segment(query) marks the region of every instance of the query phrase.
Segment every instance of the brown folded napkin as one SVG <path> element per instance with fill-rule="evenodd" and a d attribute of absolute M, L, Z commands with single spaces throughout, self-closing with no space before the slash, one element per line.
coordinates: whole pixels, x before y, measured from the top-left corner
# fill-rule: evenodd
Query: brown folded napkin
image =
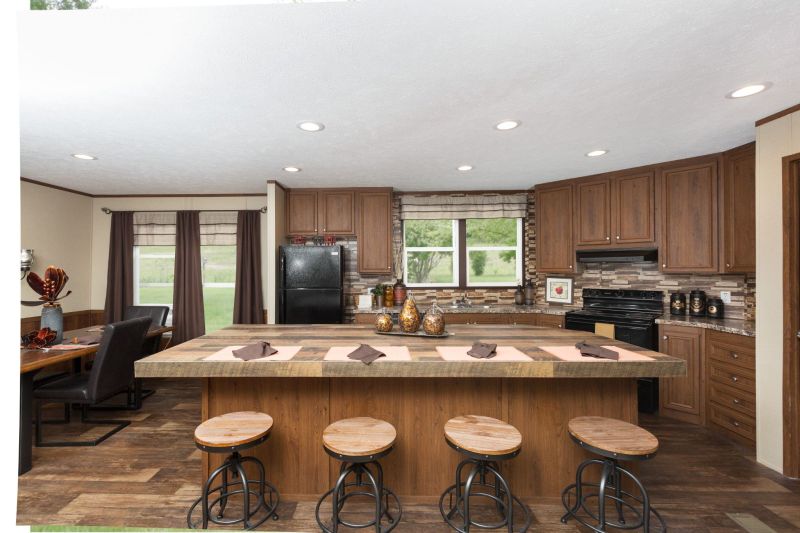
<path fill-rule="evenodd" d="M 278 350 L 272 348 L 269 342 L 261 341 L 232 351 L 232 354 L 236 357 L 245 361 L 267 357 L 278 352 Z"/>
<path fill-rule="evenodd" d="M 365 344 L 361 344 L 357 349 L 346 356 L 351 359 L 358 360 L 368 365 L 381 357 L 385 357 L 385 354 Z"/>
<path fill-rule="evenodd" d="M 606 359 L 615 360 L 619 360 L 619 356 L 618 352 L 598 346 L 589 344 L 584 341 L 576 343 L 575 347 L 579 350 L 582 356 Z"/>
<path fill-rule="evenodd" d="M 492 344 L 477 342 L 475 342 L 472 347 L 467 353 L 469 355 L 475 358 L 479 358 L 481 359 L 494 357 L 496 353 L 497 344 Z"/>

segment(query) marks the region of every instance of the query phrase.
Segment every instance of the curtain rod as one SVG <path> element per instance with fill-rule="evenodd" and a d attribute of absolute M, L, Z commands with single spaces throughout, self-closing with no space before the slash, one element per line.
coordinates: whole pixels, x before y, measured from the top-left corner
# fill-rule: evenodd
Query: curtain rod
<path fill-rule="evenodd" d="M 209 212 L 235 212 L 240 210 L 234 209 L 203 209 L 196 211 Z M 163 209 L 159 210 L 135 210 L 132 212 L 165 212 L 180 211 L 178 210 Z M 109 208 L 105 207 L 101 207 L 101 211 L 106 214 L 110 214 L 115 212 Z M 263 214 L 267 212 L 267 206 L 264 206 L 257 210 Z"/>

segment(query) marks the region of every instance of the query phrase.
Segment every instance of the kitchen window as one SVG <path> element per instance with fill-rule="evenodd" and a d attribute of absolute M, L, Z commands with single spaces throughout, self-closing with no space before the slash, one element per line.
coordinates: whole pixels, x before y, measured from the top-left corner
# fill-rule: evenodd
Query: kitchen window
<path fill-rule="evenodd" d="M 169 313 L 167 318 L 166 325 L 172 325 L 172 314 L 174 279 L 175 246 L 134 246 L 134 305 L 165 305 L 169 307 Z"/>
<path fill-rule="evenodd" d="M 409 287 L 495 287 L 516 286 L 522 278 L 523 259 L 522 248 L 523 233 L 521 218 L 492 218 L 488 219 L 423 220 L 407 220 L 403 221 L 404 249 L 403 255 L 405 282 Z"/>

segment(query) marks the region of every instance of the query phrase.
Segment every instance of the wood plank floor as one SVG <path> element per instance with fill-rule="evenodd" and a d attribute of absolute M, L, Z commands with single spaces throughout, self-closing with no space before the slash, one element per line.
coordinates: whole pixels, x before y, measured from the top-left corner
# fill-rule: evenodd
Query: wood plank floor
<path fill-rule="evenodd" d="M 149 380 L 148 386 L 158 389 L 139 412 L 101 412 L 96 417 L 133 419 L 134 423 L 96 448 L 34 448 L 34 469 L 19 478 L 17 523 L 27 525 L 93 525 L 163 528 L 185 528 L 185 511 L 200 492 L 200 454 L 193 445 L 192 432 L 200 417 L 200 387 L 196 381 Z M 657 417 L 643 417 L 642 424 L 657 435 L 662 443 L 659 455 L 641 467 L 641 478 L 672 531 L 711 532 L 750 531 L 800 531 L 800 482 L 785 478 L 756 463 L 752 453 L 698 427 Z M 277 531 L 316 531 L 314 501 L 285 497 L 280 506 L 280 521 L 269 521 L 258 529 Z M 446 532 L 436 506 L 430 503 L 404 502 L 403 520 L 395 532 Z M 573 524 L 563 526 L 559 521 L 562 510 L 559 500 L 528 501 L 534 516 L 531 532 L 579 531 Z M 62 426 L 46 426 L 46 435 L 88 436 L 102 430 L 74 424 L 65 432 Z M 58 408 L 50 413 L 58 418 Z"/>

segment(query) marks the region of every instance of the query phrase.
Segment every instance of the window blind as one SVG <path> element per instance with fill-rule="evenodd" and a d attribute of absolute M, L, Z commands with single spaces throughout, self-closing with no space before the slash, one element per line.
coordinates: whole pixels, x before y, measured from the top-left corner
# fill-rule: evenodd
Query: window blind
<path fill-rule="evenodd" d="M 134 212 L 134 246 L 175 246 L 176 212 L 172 211 L 162 212 Z M 237 211 L 200 211 L 199 216 L 201 245 L 236 245 L 237 217 Z"/>
<path fill-rule="evenodd" d="M 404 220 L 466 219 L 509 218 L 522 218 L 526 216 L 527 206 L 527 194 L 523 193 L 508 194 L 489 193 L 472 195 L 461 194 L 443 195 L 400 195 L 400 217 Z"/>

